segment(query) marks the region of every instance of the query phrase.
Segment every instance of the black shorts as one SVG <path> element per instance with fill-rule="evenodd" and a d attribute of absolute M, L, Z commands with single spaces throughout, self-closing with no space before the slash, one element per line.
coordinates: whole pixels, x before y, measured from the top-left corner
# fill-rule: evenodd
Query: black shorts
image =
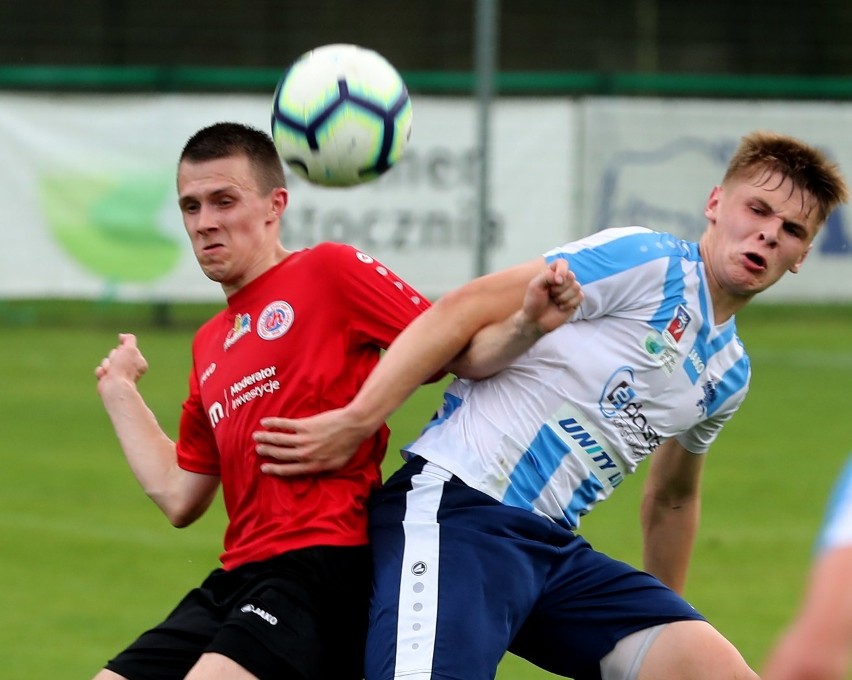
<path fill-rule="evenodd" d="M 219 569 L 211 573 L 199 587 L 191 591 L 162 623 L 141 635 L 133 644 L 109 662 L 105 667 L 131 680 L 178 680 L 184 677 L 203 653 L 216 652 L 232 659 L 260 679 L 359 680 L 363 677 L 363 662 L 372 571 L 368 546 L 342 547 L 322 546 L 293 551 L 265 561 L 243 565 L 230 571 Z"/>

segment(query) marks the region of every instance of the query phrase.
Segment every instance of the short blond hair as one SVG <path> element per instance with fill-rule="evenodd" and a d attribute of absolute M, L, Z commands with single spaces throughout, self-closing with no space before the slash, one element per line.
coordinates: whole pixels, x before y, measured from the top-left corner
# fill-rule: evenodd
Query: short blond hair
<path fill-rule="evenodd" d="M 837 164 L 829 159 L 825 152 L 802 141 L 792 137 L 768 131 L 755 131 L 743 137 L 731 159 L 723 179 L 723 183 L 733 178 L 751 177 L 764 173 L 779 173 L 782 177 L 790 179 L 795 186 L 813 196 L 817 205 L 816 223 L 822 225 L 837 206 L 848 201 L 849 195 L 847 184 Z"/>

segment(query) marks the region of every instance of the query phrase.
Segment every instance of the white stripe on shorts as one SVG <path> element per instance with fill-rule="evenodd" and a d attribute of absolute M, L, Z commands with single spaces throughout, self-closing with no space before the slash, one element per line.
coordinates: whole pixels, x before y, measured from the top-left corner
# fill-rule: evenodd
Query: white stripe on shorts
<path fill-rule="evenodd" d="M 396 660 L 394 676 L 412 680 L 431 677 L 433 657 L 436 635 L 440 546 L 440 530 L 437 518 L 444 482 L 450 479 L 450 472 L 428 462 L 421 472 L 412 478 L 412 489 L 406 494 L 406 512 L 403 524 L 405 542 L 400 578 Z"/>

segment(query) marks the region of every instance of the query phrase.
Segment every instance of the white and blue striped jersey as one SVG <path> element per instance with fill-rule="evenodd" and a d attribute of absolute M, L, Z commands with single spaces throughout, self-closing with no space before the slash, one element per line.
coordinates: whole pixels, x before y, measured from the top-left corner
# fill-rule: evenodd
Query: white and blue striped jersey
<path fill-rule="evenodd" d="M 446 390 L 442 407 L 417 440 L 405 448 L 403 456 L 418 455 L 444 468 L 469 485 L 506 504 L 529 510 L 573 529 L 579 526 L 580 517 L 602 500 L 664 440 L 674 436 L 690 452 L 703 454 L 744 399 L 750 378 L 750 363 L 736 332 L 734 318 L 716 326 L 704 268 L 697 244 L 639 227 L 607 229 L 544 254 L 548 261 L 565 257 L 583 288 L 584 301 L 573 319 L 547 335 L 500 373 L 481 381 L 457 379 Z"/>
<path fill-rule="evenodd" d="M 816 548 L 819 552 L 843 546 L 852 546 L 852 454 L 835 485 L 828 506 L 822 528 L 819 535 Z"/>

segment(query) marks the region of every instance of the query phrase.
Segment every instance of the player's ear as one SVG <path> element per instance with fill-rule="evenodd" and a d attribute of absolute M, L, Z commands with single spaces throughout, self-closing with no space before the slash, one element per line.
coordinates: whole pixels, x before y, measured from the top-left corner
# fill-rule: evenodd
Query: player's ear
<path fill-rule="evenodd" d="M 808 245 L 808 246 L 797 261 L 790 267 L 788 271 L 794 274 L 798 272 L 805 260 L 808 254 L 811 250 L 814 244 L 812 243 Z"/>
<path fill-rule="evenodd" d="M 279 219 L 280 219 L 288 203 L 289 195 L 287 190 L 281 186 L 273 190 L 271 197 L 270 217 L 274 216 Z"/>
<path fill-rule="evenodd" d="M 717 184 L 712 190 L 705 206 L 704 214 L 707 219 L 712 222 L 716 221 L 719 198 L 723 188 Z"/>

